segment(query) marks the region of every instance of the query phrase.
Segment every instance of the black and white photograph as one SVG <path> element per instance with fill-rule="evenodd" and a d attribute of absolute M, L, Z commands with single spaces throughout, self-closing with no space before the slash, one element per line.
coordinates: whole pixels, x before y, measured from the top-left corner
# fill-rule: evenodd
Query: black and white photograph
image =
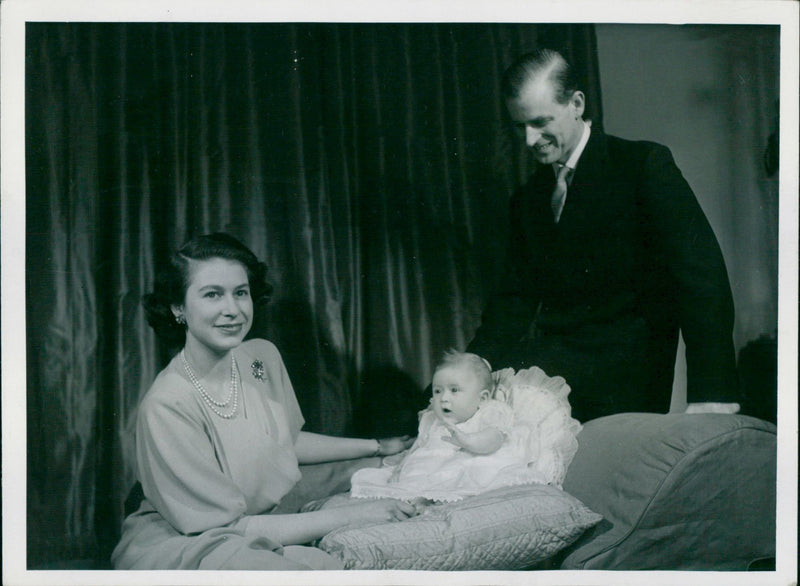
<path fill-rule="evenodd" d="M 151 2 L 65 3 L 7 0 L 0 4 L 1 97 L 3 584 L 59 584 L 742 584 L 787 585 L 797 582 L 798 3 L 779 0 L 672 2 L 386 2 Z"/>

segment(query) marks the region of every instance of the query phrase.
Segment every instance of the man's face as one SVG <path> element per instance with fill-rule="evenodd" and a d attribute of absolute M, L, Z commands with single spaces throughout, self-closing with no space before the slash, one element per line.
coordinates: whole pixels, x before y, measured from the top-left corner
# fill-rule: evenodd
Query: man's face
<path fill-rule="evenodd" d="M 517 98 L 507 99 L 506 104 L 511 119 L 538 161 L 544 164 L 565 163 L 581 138 L 583 127 L 582 117 L 584 109 L 584 96 L 582 92 L 576 91 L 568 102 L 563 104 L 556 101 L 553 85 L 545 76 L 526 81 Z"/>

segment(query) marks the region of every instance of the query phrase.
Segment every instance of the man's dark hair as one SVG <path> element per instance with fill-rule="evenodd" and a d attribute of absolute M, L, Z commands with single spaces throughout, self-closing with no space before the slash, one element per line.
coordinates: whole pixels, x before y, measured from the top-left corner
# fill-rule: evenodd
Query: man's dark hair
<path fill-rule="evenodd" d="M 520 56 L 508 67 L 503 75 L 501 89 L 503 96 L 507 99 L 517 98 L 523 86 L 529 81 L 544 75 L 551 81 L 555 90 L 555 97 L 558 102 L 563 104 L 569 101 L 574 93 L 579 89 L 577 77 L 574 69 L 558 51 L 552 49 L 540 48 Z"/>

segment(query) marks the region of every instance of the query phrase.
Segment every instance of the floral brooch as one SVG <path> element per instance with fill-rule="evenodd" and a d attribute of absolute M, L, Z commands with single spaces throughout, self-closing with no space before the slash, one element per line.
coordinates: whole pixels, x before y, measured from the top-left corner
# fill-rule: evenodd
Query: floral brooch
<path fill-rule="evenodd" d="M 257 359 L 251 364 L 252 372 L 254 378 L 260 381 L 264 382 L 264 374 L 265 374 L 263 362 Z"/>

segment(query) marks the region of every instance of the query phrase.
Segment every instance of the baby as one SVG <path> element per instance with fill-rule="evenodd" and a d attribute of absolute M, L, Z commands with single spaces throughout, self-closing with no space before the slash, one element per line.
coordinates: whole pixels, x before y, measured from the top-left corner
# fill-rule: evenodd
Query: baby
<path fill-rule="evenodd" d="M 398 464 L 356 471 L 351 480 L 351 496 L 358 498 L 389 497 L 418 502 L 422 499 L 437 501 L 454 501 L 503 486 L 545 481 L 527 463 L 523 436 L 515 432 L 515 414 L 508 404 L 492 398 L 494 386 L 489 362 L 474 354 L 449 351 L 436 367 L 433 375 L 431 406 L 421 412 L 418 437 L 403 459 Z"/>

